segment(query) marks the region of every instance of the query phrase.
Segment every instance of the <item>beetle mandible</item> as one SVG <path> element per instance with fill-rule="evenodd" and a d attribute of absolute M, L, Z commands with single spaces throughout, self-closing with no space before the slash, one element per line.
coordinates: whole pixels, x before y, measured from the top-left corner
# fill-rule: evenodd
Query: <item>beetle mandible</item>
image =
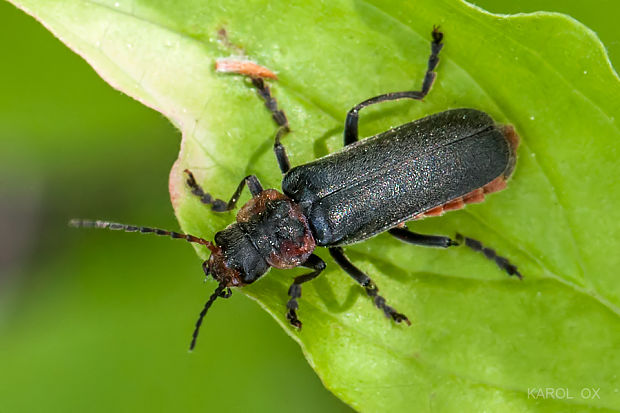
<path fill-rule="evenodd" d="M 233 211 L 245 185 L 253 196 L 239 211 L 235 222 L 216 234 L 213 242 L 195 236 L 155 228 L 126 225 L 104 221 L 72 220 L 70 225 L 166 235 L 205 245 L 212 253 L 203 264 L 204 274 L 212 276 L 219 284 L 201 311 L 193 333 L 190 349 L 194 348 L 204 315 L 218 297 L 228 298 L 231 294 L 230 287 L 239 287 L 255 282 L 271 268 L 287 269 L 302 266 L 313 270 L 295 278 L 289 289 L 286 316 L 292 326 L 302 328 L 297 313 L 302 284 L 317 277 L 325 269 L 326 263 L 313 252 L 316 246 L 326 247 L 337 264 L 364 288 L 376 306 L 397 323 L 410 323 L 407 317 L 388 305 L 371 278 L 350 262 L 343 251 L 343 246 L 359 242 L 385 231 L 403 241 L 422 246 L 445 248 L 462 244 L 482 253 L 510 275 L 521 276 L 516 266 L 475 240 L 458 234 L 454 239 L 444 236 L 418 234 L 407 229 L 404 222 L 461 208 L 470 203 L 481 202 L 486 194 L 503 189 L 514 169 L 519 139 L 512 126 L 496 124 L 487 113 L 468 108 L 448 110 L 394 128 L 363 140 L 358 140 L 359 110 L 377 103 L 401 99 L 422 100 L 430 90 L 436 76 L 434 70 L 439 61 L 438 55 L 443 46 L 443 34 L 435 27 L 432 32 L 431 52 L 421 90 L 383 94 L 364 101 L 352 108 L 346 115 L 343 149 L 309 163 L 292 168 L 281 140 L 290 130 L 287 118 L 261 77 L 249 76 L 278 127 L 273 148 L 283 177 L 282 190 L 264 189 L 256 176 L 250 175 L 243 179 L 228 202 L 215 198 L 203 190 L 189 170 L 185 170 L 189 189 L 215 212 Z"/>

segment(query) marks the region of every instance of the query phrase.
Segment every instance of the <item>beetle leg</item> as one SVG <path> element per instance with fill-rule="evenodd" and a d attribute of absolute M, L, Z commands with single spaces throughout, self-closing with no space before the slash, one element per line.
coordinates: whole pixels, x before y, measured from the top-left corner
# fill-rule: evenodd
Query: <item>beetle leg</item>
<path fill-rule="evenodd" d="M 405 98 L 418 100 L 422 100 L 429 92 L 436 76 L 434 70 L 439 61 L 439 53 L 443 46 L 441 42 L 443 38 L 443 33 L 438 31 L 438 27 L 434 27 L 432 34 L 433 40 L 431 44 L 431 54 L 428 61 L 427 70 L 423 81 L 422 90 L 418 91 L 393 92 L 377 96 L 364 101 L 353 107 L 348 113 L 345 121 L 344 140 L 344 146 L 348 145 L 358 141 L 358 131 L 359 111 L 363 108 L 370 105 L 382 102 L 396 100 Z"/>
<path fill-rule="evenodd" d="M 183 171 L 187 174 L 187 184 L 191 190 L 192 193 L 200 198 L 201 202 L 208 205 L 211 205 L 212 210 L 216 212 L 226 212 L 234 209 L 243 189 L 246 184 L 252 195 L 252 196 L 256 196 L 264 190 L 258 179 L 255 175 L 246 176 L 240 183 L 228 203 L 220 199 L 214 199 L 210 194 L 205 192 L 202 188 L 196 181 L 191 171 L 187 170 Z"/>
<path fill-rule="evenodd" d="M 298 304 L 297 299 L 301 297 L 301 284 L 302 284 L 315 278 L 325 269 L 326 265 L 322 259 L 313 253 L 302 265 L 304 267 L 313 269 L 315 271 L 295 277 L 293 283 L 289 289 L 287 294 L 291 297 L 287 304 L 287 308 L 288 310 L 286 316 L 290 323 L 292 325 L 301 330 L 302 322 L 297 317 L 296 311 L 298 308 Z"/>
<path fill-rule="evenodd" d="M 286 134 L 291 131 L 290 129 L 287 118 L 284 112 L 278 108 L 276 99 L 272 97 L 269 87 L 267 86 L 262 78 L 254 77 L 250 77 L 253 84 L 257 89 L 259 95 L 264 101 L 265 105 L 272 115 L 272 117 L 278 126 L 278 129 L 275 136 L 273 149 L 279 166 L 283 175 L 291 168 L 286 151 L 280 140 Z"/>
<path fill-rule="evenodd" d="M 456 235 L 457 241 L 462 242 L 467 246 L 473 250 L 484 254 L 486 258 L 495 261 L 498 267 L 510 275 L 514 275 L 521 279 L 524 277 L 522 275 L 518 270 L 516 266 L 510 262 L 507 258 L 498 255 L 493 249 L 486 247 L 479 241 L 462 235 L 457 233 Z"/>
<path fill-rule="evenodd" d="M 456 246 L 460 244 L 452 239 L 444 236 L 426 235 L 413 232 L 405 228 L 391 228 L 388 232 L 395 237 L 403 241 L 408 243 L 422 246 L 446 248 L 452 246 Z"/>
<path fill-rule="evenodd" d="M 388 232 L 395 237 L 405 242 L 422 246 L 446 248 L 452 246 L 457 246 L 463 243 L 467 246 L 475 251 L 481 252 L 489 259 L 495 261 L 499 268 L 511 275 L 515 275 L 522 280 L 522 276 L 515 265 L 509 262 L 507 258 L 500 256 L 492 249 L 483 246 L 481 242 L 471 238 L 465 237 L 457 233 L 456 240 L 443 236 L 426 235 L 415 233 L 403 228 L 391 228 Z"/>
<path fill-rule="evenodd" d="M 374 282 L 364 273 L 352 264 L 344 254 L 342 248 L 338 247 L 333 247 L 328 249 L 332 256 L 340 267 L 344 269 L 347 273 L 365 289 L 367 294 L 372 298 L 375 305 L 384 312 L 387 317 L 391 318 L 398 323 L 403 322 L 403 321 L 409 325 L 411 324 L 407 317 L 403 314 L 399 313 L 393 308 L 387 305 L 385 299 L 378 294 L 378 288 Z"/>

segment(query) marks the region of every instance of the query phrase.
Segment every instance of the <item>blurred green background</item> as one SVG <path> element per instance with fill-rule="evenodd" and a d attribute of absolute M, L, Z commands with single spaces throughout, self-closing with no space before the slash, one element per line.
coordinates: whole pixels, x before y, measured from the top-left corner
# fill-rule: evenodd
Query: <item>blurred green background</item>
<path fill-rule="evenodd" d="M 135 411 L 176 411 L 267 412 L 287 411 L 312 412 L 351 411 L 324 388 L 293 341 L 257 305 L 238 292 L 228 302 L 218 302 L 203 328 L 197 351 L 190 355 L 186 350 L 193 324 L 213 285 L 203 285 L 199 259 L 187 244 L 145 236 L 68 229 L 65 224 L 70 217 L 106 218 L 118 221 L 178 229 L 167 192 L 168 172 L 177 155 L 180 136 L 164 117 L 106 85 L 83 60 L 65 47 L 34 20 L 7 3 L 0 1 L 0 49 L 3 55 L 0 82 L 0 412 Z M 493 12 L 508 13 L 548 10 L 568 13 L 598 32 L 617 68 L 620 60 L 620 31 L 615 20 L 620 13 L 620 2 L 613 0 L 574 1 L 550 0 L 528 1 L 480 0 L 475 3 Z"/>

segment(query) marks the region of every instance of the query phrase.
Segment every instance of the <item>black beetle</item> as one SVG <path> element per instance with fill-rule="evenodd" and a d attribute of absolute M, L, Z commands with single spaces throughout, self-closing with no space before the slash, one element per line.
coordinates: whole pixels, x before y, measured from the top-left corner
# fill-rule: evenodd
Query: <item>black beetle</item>
<path fill-rule="evenodd" d="M 292 169 L 280 138 L 290 131 L 286 116 L 278 107 L 263 79 L 256 76 L 249 77 L 279 127 L 275 137 L 274 152 L 283 175 L 282 192 L 272 189 L 264 190 L 256 176 L 250 175 L 242 180 L 228 203 L 214 198 L 200 187 L 191 172 L 187 170 L 187 183 L 192 192 L 218 213 L 233 210 L 245 184 L 253 196 L 238 212 L 237 221 L 215 235 L 214 243 L 198 237 L 154 228 L 132 226 L 102 221 L 71 220 L 73 226 L 102 228 L 167 235 L 208 246 L 212 256 L 202 264 L 205 274 L 210 275 L 220 284 L 208 300 L 197 321 L 190 348 L 194 347 L 203 317 L 217 297 L 228 297 L 231 293 L 230 287 L 238 287 L 255 282 L 272 267 L 286 269 L 302 266 L 313 270 L 295 278 L 288 292 L 287 318 L 294 327 L 302 327 L 296 313 L 302 284 L 318 276 L 325 267 L 325 262 L 313 253 L 316 246 L 328 247 L 333 259 L 363 287 L 379 309 L 395 321 L 410 323 L 406 316 L 388 306 L 371 279 L 351 263 L 343 253 L 342 246 L 362 241 L 384 231 L 406 242 L 419 245 L 445 248 L 463 243 L 493 260 L 510 275 L 522 276 L 514 265 L 477 241 L 457 234 L 456 240 L 443 236 L 423 235 L 409 231 L 403 224 L 408 220 L 437 215 L 449 210 L 462 208 L 466 203 L 481 202 L 486 194 L 503 189 L 514 168 L 519 138 L 511 126 L 497 125 L 486 113 L 473 109 L 453 109 L 402 125 L 358 142 L 358 113 L 362 108 L 380 102 L 405 98 L 420 100 L 428 93 L 436 76 L 434 72 L 442 45 L 443 34 L 435 28 L 432 33 L 431 53 L 421 91 L 396 92 L 377 96 L 360 103 L 347 113 L 344 134 L 345 149 Z"/>

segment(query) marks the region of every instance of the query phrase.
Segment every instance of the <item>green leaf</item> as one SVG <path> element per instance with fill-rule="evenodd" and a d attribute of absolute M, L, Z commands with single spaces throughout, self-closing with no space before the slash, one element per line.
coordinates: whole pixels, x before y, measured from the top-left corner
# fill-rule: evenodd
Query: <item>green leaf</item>
<path fill-rule="evenodd" d="M 419 88 L 425 67 L 432 25 L 441 25 L 446 37 L 436 84 L 424 102 L 387 103 L 362 113 L 361 134 L 367 136 L 424 115 L 456 107 L 474 107 L 490 113 L 497 121 L 514 124 L 522 139 L 516 172 L 506 191 L 490 196 L 485 203 L 409 225 L 420 232 L 453 235 L 456 230 L 483 241 L 519 265 L 525 280 L 510 279 L 489 261 L 467 249 L 429 250 L 404 244 L 384 234 L 346 250 L 353 261 L 374 278 L 389 303 L 410 317 L 413 327 L 395 325 L 384 318 L 355 283 L 320 250 L 329 267 L 320 278 L 304 286 L 299 313 L 305 328 L 299 333 L 287 325 L 284 315 L 291 276 L 304 271 L 274 271 L 242 291 L 258 301 L 300 344 L 308 360 L 330 390 L 357 409 L 368 411 L 567 411 L 620 410 L 620 291 L 617 231 L 620 214 L 618 206 L 620 83 L 594 33 L 567 16 L 545 13 L 511 16 L 491 15 L 462 2 L 446 0 L 392 1 L 371 0 L 320 2 L 161 1 L 12 0 L 38 19 L 94 67 L 110 84 L 167 116 L 183 133 L 181 152 L 169 178 L 173 204 L 184 231 L 209 238 L 234 219 L 234 214 L 213 214 L 185 189 L 181 171 L 188 167 L 214 196 L 227 199 L 243 176 L 256 173 L 265 186 L 279 188 L 280 176 L 271 148 L 275 126 L 252 87 L 241 77 L 213 73 L 214 60 L 240 52 L 217 38 L 221 28 L 251 59 L 277 72 L 280 80 L 271 83 L 273 92 L 288 116 L 293 132 L 284 140 L 294 166 L 341 148 L 344 115 L 355 103 L 384 92 Z"/>

